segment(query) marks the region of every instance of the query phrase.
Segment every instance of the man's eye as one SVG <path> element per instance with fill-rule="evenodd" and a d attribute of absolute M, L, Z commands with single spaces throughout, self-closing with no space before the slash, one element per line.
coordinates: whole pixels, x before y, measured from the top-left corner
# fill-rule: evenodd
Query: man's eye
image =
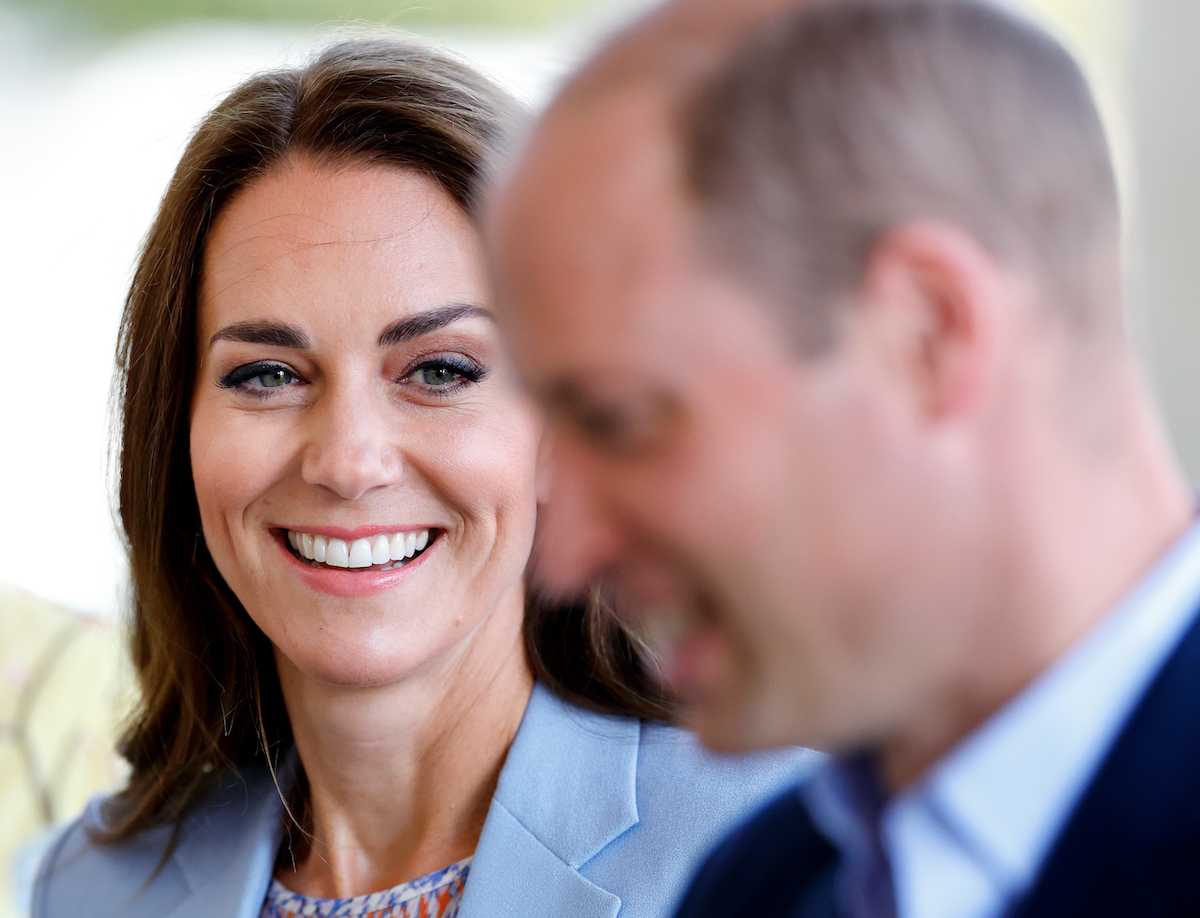
<path fill-rule="evenodd" d="M 594 442 L 617 446 L 629 440 L 634 426 L 628 413 L 618 408 L 606 406 L 589 406 L 577 410 L 574 417 L 575 424 L 583 435 Z"/>
<path fill-rule="evenodd" d="M 614 455 L 632 456 L 653 448 L 668 429 L 672 416 L 663 406 L 654 404 L 618 405 L 579 401 L 566 416 L 579 434 L 596 449 Z"/>

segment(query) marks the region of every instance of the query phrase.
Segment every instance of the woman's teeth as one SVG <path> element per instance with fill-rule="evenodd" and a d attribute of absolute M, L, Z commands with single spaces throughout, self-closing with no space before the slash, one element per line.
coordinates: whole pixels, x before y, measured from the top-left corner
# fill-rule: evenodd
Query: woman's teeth
<path fill-rule="evenodd" d="M 288 530 L 287 535 L 288 542 L 301 557 L 311 562 L 342 568 L 367 568 L 380 565 L 400 566 L 427 547 L 430 537 L 430 530 L 424 530 L 384 534 L 349 541 L 317 535 Z"/>

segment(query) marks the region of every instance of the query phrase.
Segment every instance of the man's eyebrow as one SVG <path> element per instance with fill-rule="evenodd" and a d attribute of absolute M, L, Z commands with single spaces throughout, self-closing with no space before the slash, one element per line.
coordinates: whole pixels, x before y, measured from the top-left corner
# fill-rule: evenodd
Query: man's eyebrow
<path fill-rule="evenodd" d="M 377 339 L 380 347 L 389 347 L 406 342 L 444 327 L 465 317 L 480 316 L 494 320 L 494 315 L 483 307 L 471 304 L 459 304 L 428 310 L 398 321 L 388 326 Z"/>
<path fill-rule="evenodd" d="M 210 348 L 217 340 L 227 340 L 297 349 L 307 349 L 311 346 L 308 338 L 303 331 L 287 324 L 268 322 L 244 322 L 226 326 L 215 333 L 210 340 Z"/>

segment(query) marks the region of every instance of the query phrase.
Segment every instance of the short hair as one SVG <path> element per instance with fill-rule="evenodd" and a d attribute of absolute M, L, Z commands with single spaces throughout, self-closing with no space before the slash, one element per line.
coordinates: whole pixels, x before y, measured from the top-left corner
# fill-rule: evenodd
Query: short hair
<path fill-rule="evenodd" d="M 995 256 L 1034 271 L 1051 311 L 1083 330 L 1119 317 L 1119 299 L 1097 282 L 1098 255 L 1118 260 L 1118 193 L 1103 127 L 1084 77 L 1071 57 L 1045 33 L 990 4 L 973 0 L 845 0 L 807 5 L 763 32 L 688 95 L 678 113 L 686 188 L 697 210 L 701 238 L 736 272 L 794 315 L 800 346 L 805 353 L 819 353 L 834 343 L 836 304 L 861 284 L 871 252 L 887 229 L 917 218 L 945 219 L 969 232 Z"/>
<path fill-rule="evenodd" d="M 216 568 L 202 537 L 189 453 L 189 411 L 196 370 L 197 298 L 208 236 L 216 219 L 240 192 L 293 157 L 308 157 L 322 165 L 373 164 L 412 170 L 435 181 L 471 219 L 478 219 L 476 190 L 520 107 L 508 94 L 473 68 L 444 52 L 413 41 L 379 37 L 348 40 L 331 46 L 305 66 L 259 74 L 236 88 L 202 120 L 181 158 L 141 252 L 123 314 L 118 347 L 116 398 L 120 409 L 119 512 L 130 562 L 132 611 L 129 636 L 142 699 L 122 738 L 121 750 L 133 769 L 128 785 L 109 809 L 99 841 L 120 842 L 155 824 L 180 824 L 223 769 L 272 760 L 292 739 L 270 645 Z M 652 677 L 640 642 L 599 602 L 557 607 L 530 593 L 524 625 L 525 651 L 535 676 L 566 697 L 603 712 L 667 719 L 673 709 Z"/>

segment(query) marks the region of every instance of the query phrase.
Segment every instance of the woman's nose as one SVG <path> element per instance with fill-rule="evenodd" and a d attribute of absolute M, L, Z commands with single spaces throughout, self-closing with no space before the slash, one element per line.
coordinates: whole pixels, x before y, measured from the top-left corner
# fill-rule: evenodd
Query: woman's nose
<path fill-rule="evenodd" d="M 356 500 L 373 489 L 399 481 L 403 471 L 401 449 L 395 438 L 394 419 L 387 417 L 387 406 L 378 405 L 370 394 L 330 399 L 317 406 L 312 417 L 312 428 L 302 460 L 302 475 L 308 483 L 326 488 L 344 499 Z"/>

